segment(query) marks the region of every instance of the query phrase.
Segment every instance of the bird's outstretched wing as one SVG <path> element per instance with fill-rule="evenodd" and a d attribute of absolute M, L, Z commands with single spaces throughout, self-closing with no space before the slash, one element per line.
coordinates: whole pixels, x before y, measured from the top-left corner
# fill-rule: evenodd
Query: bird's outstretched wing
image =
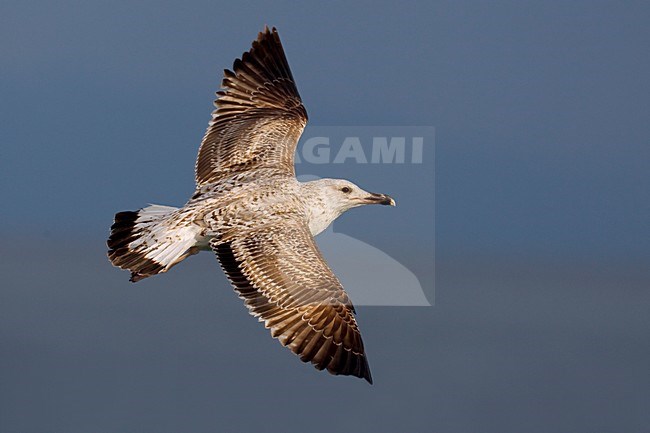
<path fill-rule="evenodd" d="M 294 175 L 294 154 L 297 143 L 307 122 L 307 115 L 298 92 L 276 29 L 265 29 L 253 43 L 251 49 L 234 62 L 233 71 L 225 70 L 221 91 L 217 92 L 216 109 L 212 114 L 212 119 L 201 144 L 196 163 L 196 181 L 198 187 L 216 182 L 235 173 L 256 169 L 269 169 L 283 174 Z"/>
<path fill-rule="evenodd" d="M 211 246 L 216 253 L 223 269 L 251 314 L 257 317 L 283 345 L 291 349 L 304 362 L 311 362 L 318 370 L 327 369 L 331 374 L 354 375 L 373 383 L 361 336 L 354 315 L 354 309 L 344 289 L 321 255 L 305 223 L 298 218 L 236 233 L 231 233 L 218 240 L 213 240 Z"/>

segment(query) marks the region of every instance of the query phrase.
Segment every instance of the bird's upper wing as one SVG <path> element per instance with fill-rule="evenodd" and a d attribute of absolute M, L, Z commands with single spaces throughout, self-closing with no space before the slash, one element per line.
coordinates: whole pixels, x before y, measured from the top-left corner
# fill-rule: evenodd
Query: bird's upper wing
<path fill-rule="evenodd" d="M 322 257 L 306 224 L 295 217 L 282 223 L 277 223 L 226 235 L 219 240 L 214 240 L 211 246 L 216 253 L 223 269 L 251 313 L 264 323 L 274 338 L 278 338 L 282 345 L 289 347 L 304 362 L 310 361 L 318 370 L 326 369 L 332 374 L 354 375 L 373 383 L 362 340 L 354 315 L 354 308 L 342 286 Z"/>
<path fill-rule="evenodd" d="M 198 187 L 218 181 L 235 173 L 256 169 L 271 169 L 283 174 L 294 175 L 294 154 L 297 143 L 307 121 L 307 115 L 298 92 L 276 29 L 265 29 L 253 43 L 251 49 L 234 62 L 233 71 L 225 70 L 221 91 L 217 92 L 216 109 L 212 114 L 212 119 L 201 144 L 196 163 L 196 180 Z"/>

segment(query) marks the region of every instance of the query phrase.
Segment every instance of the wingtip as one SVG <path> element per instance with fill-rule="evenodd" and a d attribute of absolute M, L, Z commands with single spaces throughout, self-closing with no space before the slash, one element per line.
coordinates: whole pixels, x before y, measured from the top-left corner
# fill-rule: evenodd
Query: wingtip
<path fill-rule="evenodd" d="M 366 357 L 364 355 L 364 360 L 362 372 L 361 377 L 367 381 L 370 385 L 373 385 L 373 380 L 370 368 Z"/>
<path fill-rule="evenodd" d="M 269 28 L 268 24 L 265 24 L 263 29 L 258 35 L 257 41 L 260 42 L 266 37 L 271 35 L 277 32 L 275 27 Z"/>
<path fill-rule="evenodd" d="M 258 37 L 256 42 L 262 42 L 262 40 L 268 37 L 273 37 L 277 39 L 279 36 L 277 29 L 275 26 L 269 27 L 266 23 L 262 31 L 258 33 Z"/>

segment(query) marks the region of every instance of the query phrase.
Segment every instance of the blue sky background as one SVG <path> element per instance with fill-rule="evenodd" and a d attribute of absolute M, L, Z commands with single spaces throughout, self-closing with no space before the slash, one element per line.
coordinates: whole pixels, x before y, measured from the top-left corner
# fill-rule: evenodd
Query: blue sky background
<path fill-rule="evenodd" d="M 242 429 L 300 431 L 305 424 L 331 430 L 324 416 L 360 431 L 401 430 L 520 432 L 643 431 L 648 424 L 649 295 L 650 99 L 650 6 L 644 2 L 334 2 L 320 4 L 198 1 L 168 2 L 25 1 L 0 3 L 0 163 L 2 287 L 0 299 L 0 430 L 8 432 L 51 431 L 214 431 L 223 423 L 239 423 Z M 223 70 L 248 47 L 265 23 L 278 28 L 312 125 L 428 125 L 436 127 L 435 182 L 413 182 L 414 166 L 331 167 L 330 173 L 350 178 L 366 188 L 396 196 L 398 208 L 358 209 L 342 217 L 334 228 L 383 249 L 436 287 L 435 308 L 360 308 L 359 316 L 376 382 L 374 387 L 313 372 L 284 351 L 245 312 L 209 254 L 201 254 L 164 276 L 133 286 L 105 260 L 103 243 L 114 212 L 153 203 L 181 205 L 193 191 L 193 164 Z M 435 222 L 430 207 L 423 213 L 416 198 L 435 194 Z M 429 260 L 435 226 L 436 272 Z M 328 174 L 327 166 L 311 173 Z"/>

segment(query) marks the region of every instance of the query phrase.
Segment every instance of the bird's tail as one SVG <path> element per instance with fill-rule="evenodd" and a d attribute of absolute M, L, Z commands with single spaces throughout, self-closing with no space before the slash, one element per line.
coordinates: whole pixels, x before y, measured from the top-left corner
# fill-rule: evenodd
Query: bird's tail
<path fill-rule="evenodd" d="M 197 242 L 200 232 L 200 227 L 184 224 L 179 224 L 180 216 L 177 208 L 157 205 L 153 205 L 136 211 L 119 212 L 115 216 L 107 244 L 109 249 L 108 256 L 113 265 L 131 271 L 130 281 L 135 282 L 150 276 L 165 272 L 187 257 L 198 252 Z"/>

